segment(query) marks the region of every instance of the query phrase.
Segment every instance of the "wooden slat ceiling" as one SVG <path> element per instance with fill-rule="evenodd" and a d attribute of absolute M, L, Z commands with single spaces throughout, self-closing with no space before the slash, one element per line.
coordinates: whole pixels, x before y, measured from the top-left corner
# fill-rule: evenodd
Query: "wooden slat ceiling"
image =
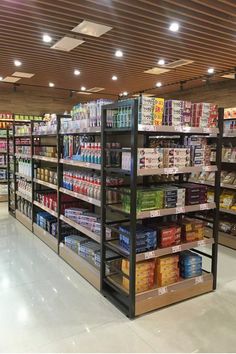
<path fill-rule="evenodd" d="M 105 88 L 104 92 L 118 95 L 122 91 L 132 92 L 155 86 L 156 81 L 160 81 L 164 84 L 185 80 L 206 74 L 209 67 L 214 67 L 217 72 L 234 68 L 236 64 L 236 0 L 230 0 L 20 0 L 0 0 L 0 76 L 9 76 L 15 71 L 22 71 L 36 74 L 32 79 L 21 79 L 18 83 L 47 86 L 49 81 L 54 82 L 56 87 L 79 90 L 82 85 L 91 88 L 96 86 Z M 73 35 L 72 29 L 85 19 L 110 26 L 114 29 L 98 38 L 83 35 L 77 37 L 85 39 L 85 43 L 68 53 L 50 49 L 50 46 L 65 35 Z M 159 58 L 164 58 L 169 62 L 181 59 L 194 59 L 194 63 L 158 76 L 143 73 L 144 71 L 156 66 Z M 174 21 L 180 22 L 180 29 L 178 33 L 173 33 L 168 30 L 169 24 Z M 52 44 L 42 43 L 42 37 L 44 33 L 50 34 L 54 40 Z M 121 49 L 124 53 L 124 58 L 117 58 L 113 55 L 116 49 Z M 14 67 L 13 60 L 18 58 L 24 64 L 19 68 Z M 176 89 L 176 85 L 159 89 L 160 92 Z M 82 72 L 79 77 L 74 76 L 73 71 L 76 67 Z M 188 88 L 203 82 L 201 79 L 188 84 Z M 114 74 L 118 76 L 118 81 L 114 82 L 110 79 Z M 219 75 L 212 80 L 222 80 Z"/>

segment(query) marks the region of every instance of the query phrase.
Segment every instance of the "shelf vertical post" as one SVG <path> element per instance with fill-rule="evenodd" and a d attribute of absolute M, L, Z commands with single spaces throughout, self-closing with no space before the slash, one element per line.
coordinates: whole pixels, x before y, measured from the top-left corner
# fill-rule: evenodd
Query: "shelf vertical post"
<path fill-rule="evenodd" d="M 222 148 L 223 135 L 224 113 L 224 108 L 219 108 L 218 111 L 218 124 L 219 132 L 218 139 L 216 139 L 217 143 L 216 152 L 216 164 L 218 169 L 216 173 L 215 174 L 215 201 L 216 207 L 214 210 L 213 215 L 214 219 L 213 228 L 213 233 L 214 243 L 212 246 L 212 271 L 211 269 L 213 276 L 213 288 L 215 291 L 217 284 L 217 273 L 218 251 L 218 241 L 219 223 L 219 219 L 220 215 L 219 212 L 220 196 L 221 170 Z"/>
<path fill-rule="evenodd" d="M 62 151 L 62 146 L 61 142 L 62 138 L 60 134 L 61 118 L 61 116 L 58 116 L 57 119 L 57 238 L 58 244 L 57 253 L 59 254 L 60 245 L 61 239 L 61 222 L 60 218 L 61 208 L 61 198 L 60 187 L 62 184 L 63 166 L 60 162 L 61 155 Z"/>

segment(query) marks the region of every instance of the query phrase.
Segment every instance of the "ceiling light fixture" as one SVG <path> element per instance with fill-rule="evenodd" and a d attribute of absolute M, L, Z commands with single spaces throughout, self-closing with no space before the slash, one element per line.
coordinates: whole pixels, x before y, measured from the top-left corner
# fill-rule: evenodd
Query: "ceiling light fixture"
<path fill-rule="evenodd" d="M 113 75 L 112 78 L 113 81 L 117 81 L 118 77 L 115 75 Z"/>
<path fill-rule="evenodd" d="M 86 87 L 82 86 L 81 87 L 81 91 L 86 91 Z"/>
<path fill-rule="evenodd" d="M 18 67 L 22 65 L 22 62 L 18 60 L 14 60 L 14 65 Z"/>
<path fill-rule="evenodd" d="M 78 76 L 79 74 L 80 76 L 80 71 L 77 69 L 74 70 L 74 75 Z"/>
<path fill-rule="evenodd" d="M 128 92 L 126 91 L 124 91 L 123 94 L 123 96 L 128 96 Z"/>
<path fill-rule="evenodd" d="M 120 50 L 116 50 L 115 55 L 117 57 L 123 57 L 123 52 Z"/>
<path fill-rule="evenodd" d="M 56 85 L 54 83 L 50 82 L 49 83 L 49 87 L 54 87 Z"/>
<path fill-rule="evenodd" d="M 165 60 L 163 59 L 159 59 L 158 64 L 159 65 L 165 65 Z"/>
<path fill-rule="evenodd" d="M 214 72 L 214 68 L 210 68 L 206 71 L 210 74 L 213 74 Z"/>
<path fill-rule="evenodd" d="M 50 43 L 52 41 L 52 37 L 47 34 L 44 34 L 43 37 L 43 42 L 48 43 Z"/>
<path fill-rule="evenodd" d="M 0 81 L 4 80 L 3 79 L 2 75 L 1 77 L 0 75 Z"/>
<path fill-rule="evenodd" d="M 156 85 L 156 87 L 161 87 L 162 85 L 162 83 L 161 82 L 157 82 Z"/>
<path fill-rule="evenodd" d="M 170 31 L 174 32 L 178 32 L 179 28 L 180 27 L 178 22 L 174 22 L 170 24 L 169 29 Z"/>

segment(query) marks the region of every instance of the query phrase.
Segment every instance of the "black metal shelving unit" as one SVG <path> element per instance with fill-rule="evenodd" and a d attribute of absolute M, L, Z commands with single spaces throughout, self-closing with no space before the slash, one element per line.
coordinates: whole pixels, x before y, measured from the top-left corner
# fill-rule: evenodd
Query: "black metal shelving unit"
<path fill-rule="evenodd" d="M 0 181 L 1 185 L 2 183 L 8 185 L 9 165 L 9 157 L 8 146 L 9 132 L 9 128 L 12 121 L 13 120 L 7 119 L 2 119 L 1 118 L 0 123 L 7 125 L 6 126 L 5 128 L 0 128 L 0 130 L 5 132 L 7 133 L 3 136 L 0 136 L 0 139 L 4 139 L 6 142 L 6 150 L 0 150 L 0 155 L 4 155 L 5 157 L 5 161 L 6 161 L 5 165 L 1 165 L 0 168 L 1 169 L 6 170 L 6 177 L 5 179 L 1 179 Z M 8 194 L 4 195 L 0 195 L 0 202 L 7 202 L 8 200 Z"/>
<path fill-rule="evenodd" d="M 130 318 L 171 304 L 189 298 L 212 291 L 216 289 L 217 269 L 218 234 L 220 183 L 220 172 L 222 137 L 224 109 L 219 108 L 219 128 L 187 128 L 164 126 L 144 126 L 138 123 L 138 100 L 119 101 L 114 104 L 103 107 L 102 130 L 101 140 L 102 144 L 102 197 L 101 201 L 102 221 L 102 240 L 101 293 Z M 139 184 L 148 185 L 150 176 L 161 174 L 173 174 L 178 176 L 179 183 L 183 181 L 183 177 L 186 173 L 185 169 L 158 169 L 147 171 L 143 174 L 141 170 L 137 170 L 137 153 L 138 147 L 148 147 L 149 136 L 175 135 L 179 135 L 180 143 L 185 135 L 197 135 L 211 138 L 215 140 L 217 145 L 217 157 L 216 166 L 208 167 L 208 170 L 215 171 L 215 198 L 214 203 L 186 206 L 182 208 L 176 208 L 137 212 L 137 188 Z M 151 218 L 158 218 L 173 214 L 179 219 L 185 214 L 194 215 L 194 212 L 212 209 L 214 217 L 213 236 L 200 241 L 192 242 L 140 254 L 136 254 L 136 226 L 138 220 L 144 224 Z M 136 266 L 137 262 L 179 252 L 187 249 L 191 249 L 211 260 L 211 268 L 200 277 L 182 280 L 178 283 L 162 287 L 156 287 L 142 293 L 135 293 Z M 106 165 L 106 146 L 108 140 L 113 138 L 114 134 L 119 134 L 124 142 L 130 141 L 131 163 L 130 171 L 110 168 Z M 113 189 L 113 191 L 122 194 L 128 192 L 106 186 L 106 177 L 111 174 L 125 177 L 130 190 L 130 212 L 124 211 L 120 205 L 107 203 L 107 191 Z M 112 112 L 123 107 L 129 107 L 131 111 L 131 126 L 126 128 L 109 128 L 106 123 Z M 129 277 L 119 269 L 115 269 L 113 276 L 106 274 L 106 265 L 112 261 L 105 256 L 107 248 L 115 251 L 120 259 L 129 259 Z M 119 226 L 128 221 L 130 234 L 129 238 L 130 250 L 129 254 L 116 244 L 120 232 Z M 112 229 L 117 236 L 114 242 L 106 239 L 106 227 Z M 122 284 L 122 276 L 129 279 L 129 289 L 124 288 Z M 210 255 L 199 247 L 211 245 L 211 255 Z M 189 169 L 188 174 L 195 171 L 195 167 Z M 113 221 L 109 220 L 113 214 Z"/>

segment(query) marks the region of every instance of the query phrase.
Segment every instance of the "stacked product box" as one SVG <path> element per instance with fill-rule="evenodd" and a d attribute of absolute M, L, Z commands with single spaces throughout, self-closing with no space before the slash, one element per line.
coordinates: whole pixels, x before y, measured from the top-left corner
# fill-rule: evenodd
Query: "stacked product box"
<path fill-rule="evenodd" d="M 90 261 L 93 261 L 95 257 L 95 252 L 99 250 L 100 250 L 100 245 L 94 241 L 90 240 L 89 240 L 85 242 L 81 242 L 78 246 L 78 252 L 82 257 L 86 258 Z"/>
<path fill-rule="evenodd" d="M 183 207 L 185 204 L 185 188 L 181 188 L 176 186 L 166 185 L 160 186 L 160 187 L 163 191 L 163 197 L 164 195 L 163 202 L 163 206 L 164 208 L 168 208 Z"/>
<path fill-rule="evenodd" d="M 138 262 L 136 265 L 136 277 L 135 281 L 136 285 L 136 293 L 146 291 L 150 289 L 154 286 L 155 280 L 155 260 L 147 260 L 149 261 Z M 123 273 L 127 276 L 129 276 L 130 271 L 130 267 L 129 260 L 123 259 L 122 258 L 122 263 L 121 268 Z M 129 290 L 129 280 L 127 277 L 123 276 L 123 280 L 122 282 L 125 289 Z"/>
<path fill-rule="evenodd" d="M 78 253 L 79 245 L 84 242 L 87 242 L 88 240 L 88 238 L 79 234 L 80 235 L 76 235 L 70 234 L 72 235 L 65 236 L 64 239 L 65 245 L 71 249 L 75 252 Z"/>
<path fill-rule="evenodd" d="M 164 105 L 164 99 L 162 98 L 154 98 L 153 109 L 153 123 L 151 123 L 155 126 L 161 126 L 163 123 Z"/>
<path fill-rule="evenodd" d="M 210 165 L 211 161 L 211 146 L 207 144 L 207 139 L 202 137 L 196 137 L 192 136 L 190 137 L 185 137 L 185 141 L 186 145 L 190 146 L 191 150 L 191 160 L 192 166 Z"/>
<path fill-rule="evenodd" d="M 136 227 L 136 253 L 139 253 L 148 251 L 153 250 L 157 248 L 157 232 L 148 227 L 142 226 L 144 225 L 137 224 Z M 120 245 L 129 252 L 130 252 L 130 226 L 120 226 L 119 229 L 120 232 L 119 237 Z"/>
<path fill-rule="evenodd" d="M 19 197 L 17 197 L 17 208 L 18 210 L 29 218 L 32 219 L 32 204 L 23 198 Z"/>
<path fill-rule="evenodd" d="M 180 253 L 180 274 L 182 278 L 188 278 L 200 276 L 202 275 L 202 257 L 199 255 L 190 251 L 185 251 Z"/>
<path fill-rule="evenodd" d="M 167 100 L 166 102 L 165 100 L 164 119 L 164 123 L 165 125 L 174 126 L 191 126 L 191 102 L 176 100 Z"/>
<path fill-rule="evenodd" d="M 207 186 L 203 185 L 199 185 L 191 183 L 184 183 L 178 186 L 185 188 L 185 204 L 188 205 L 202 204 L 207 203 Z"/>
<path fill-rule="evenodd" d="M 146 97 L 142 95 L 139 99 L 139 105 L 138 122 L 139 124 L 148 125 L 153 125 L 153 120 L 154 102 L 154 98 L 152 97 Z"/>
<path fill-rule="evenodd" d="M 181 225 L 182 227 L 182 238 L 187 242 L 202 240 L 204 237 L 204 222 L 201 220 L 189 218 L 184 218 L 182 221 Z"/>
<path fill-rule="evenodd" d="M 180 275 L 179 266 L 179 255 L 167 255 L 169 256 L 165 256 L 157 258 L 157 283 L 158 287 L 166 286 L 174 283 L 179 281 L 179 273 Z"/>
<path fill-rule="evenodd" d="M 35 147 L 35 154 L 38 155 L 46 157 L 50 157 L 55 158 L 57 157 L 57 147 L 55 146 L 39 146 L 41 147 L 37 146 L 39 147 Z"/>
<path fill-rule="evenodd" d="M 164 148 L 164 167 L 175 167 L 179 168 L 191 166 L 191 157 L 190 153 L 191 151 L 190 147 L 182 147 L 178 148 Z"/>
<path fill-rule="evenodd" d="M 51 215 L 46 212 L 38 212 L 36 215 L 36 222 L 38 226 L 39 226 L 54 236 L 56 236 L 57 232 L 55 232 L 57 227 L 57 218 Z"/>
<path fill-rule="evenodd" d="M 164 167 L 163 162 L 164 152 L 163 154 L 164 149 L 162 148 L 138 148 L 138 162 L 137 160 L 138 169 L 146 169 L 150 168 L 151 169 L 158 168 L 162 168 Z M 125 170 L 130 170 L 131 168 L 131 152 L 127 151 L 123 152 L 122 153 L 122 169 Z"/>
<path fill-rule="evenodd" d="M 181 226 L 175 223 L 161 223 L 163 224 L 156 223 L 158 246 L 161 248 L 169 247 L 177 245 L 179 245 L 181 241 Z M 152 228 L 155 224 L 153 222 L 152 224 Z"/>
<path fill-rule="evenodd" d="M 22 179 L 19 179 L 18 182 L 18 191 L 23 194 L 31 198 L 32 194 L 32 184 Z"/>
<path fill-rule="evenodd" d="M 193 104 L 192 105 L 192 126 L 195 127 L 203 127 L 201 128 L 210 127 L 215 127 L 217 123 L 218 113 L 218 107 L 215 105 L 208 103 L 195 103 Z"/>

